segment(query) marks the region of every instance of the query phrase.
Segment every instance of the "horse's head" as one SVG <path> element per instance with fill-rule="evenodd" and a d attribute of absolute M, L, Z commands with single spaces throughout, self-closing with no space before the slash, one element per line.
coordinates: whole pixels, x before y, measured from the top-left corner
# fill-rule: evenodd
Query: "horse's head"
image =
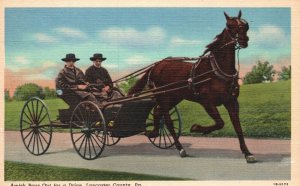
<path fill-rule="evenodd" d="M 247 36 L 247 32 L 249 28 L 249 26 L 246 20 L 242 19 L 241 16 L 242 14 L 240 9 L 238 16 L 236 17 L 230 17 L 224 12 L 227 22 L 226 25 L 226 29 L 228 32 L 231 38 L 237 42 L 240 46 L 242 48 L 246 48 L 248 45 L 249 37 Z"/>

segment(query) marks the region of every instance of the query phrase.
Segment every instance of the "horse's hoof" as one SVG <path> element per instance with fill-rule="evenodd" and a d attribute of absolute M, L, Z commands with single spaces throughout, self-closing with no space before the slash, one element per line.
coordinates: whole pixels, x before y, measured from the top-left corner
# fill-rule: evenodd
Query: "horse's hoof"
<path fill-rule="evenodd" d="M 187 154 L 185 150 L 183 149 L 180 150 L 180 155 L 182 158 L 187 156 Z"/>
<path fill-rule="evenodd" d="M 247 163 L 256 163 L 257 162 L 256 158 L 252 155 L 247 155 L 249 156 L 245 156 Z"/>

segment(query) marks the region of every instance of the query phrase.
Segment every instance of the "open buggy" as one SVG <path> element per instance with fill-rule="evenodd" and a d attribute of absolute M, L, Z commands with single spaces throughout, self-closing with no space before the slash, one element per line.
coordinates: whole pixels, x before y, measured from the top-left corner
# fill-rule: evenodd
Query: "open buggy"
<path fill-rule="evenodd" d="M 71 106 L 67 109 L 59 109 L 57 120 L 51 121 L 49 112 L 47 106 L 44 101 L 37 97 L 32 97 L 25 103 L 21 113 L 20 124 L 21 137 L 26 148 L 32 155 L 42 155 L 47 151 L 50 145 L 54 128 L 69 128 L 74 149 L 83 158 L 89 160 L 95 159 L 100 156 L 105 147 L 115 145 L 123 138 L 143 133 L 147 130 L 152 130 L 153 126 L 153 108 L 157 105 L 152 93 L 144 96 L 129 96 L 105 102 L 102 108 L 93 102 L 76 100 L 76 97 L 67 97 L 71 100 L 79 103 L 74 107 Z M 163 117 L 160 122 L 160 132 L 158 137 L 154 138 L 149 138 L 150 142 L 158 148 L 165 149 L 172 147 L 174 142 L 165 126 Z M 177 108 L 175 107 L 169 111 L 176 126 L 176 132 L 179 138 L 181 132 L 181 128 L 182 124 L 180 114 Z"/>

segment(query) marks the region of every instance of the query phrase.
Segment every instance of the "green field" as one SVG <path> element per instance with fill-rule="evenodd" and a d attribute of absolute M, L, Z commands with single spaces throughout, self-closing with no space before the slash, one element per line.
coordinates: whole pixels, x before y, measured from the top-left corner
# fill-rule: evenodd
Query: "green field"
<path fill-rule="evenodd" d="M 283 138 L 291 138 L 291 81 L 278 81 L 280 82 L 265 84 L 242 85 L 239 99 L 240 105 L 240 115 L 242 127 L 246 137 Z M 213 121 L 204 110 L 203 107 L 198 104 L 186 101 L 182 101 L 178 106 L 183 120 L 183 131 L 184 135 L 190 135 L 189 130 L 191 126 L 195 123 L 206 125 L 212 125 Z M 11 101 L 13 102 L 5 102 L 5 130 L 19 130 L 19 118 L 24 102 Z M 206 136 L 236 136 L 226 110 L 222 105 L 219 110 L 225 122 L 225 127 Z M 58 114 L 58 109 L 67 108 L 67 106 L 61 99 L 54 99 L 50 100 L 45 100 L 47 106 L 48 106 L 50 114 L 52 120 L 55 120 Z M 200 134 L 191 134 L 194 135 L 202 135 Z"/>
<path fill-rule="evenodd" d="M 5 181 L 46 181 L 44 180 L 51 181 L 66 181 L 70 180 L 75 181 L 81 181 L 104 180 L 148 180 L 184 180 L 180 178 L 165 177 L 161 176 L 155 176 L 149 175 L 120 172 L 102 171 L 86 169 L 72 168 L 61 167 L 55 166 L 50 166 L 38 164 L 21 163 L 17 162 L 5 161 L 4 168 L 5 168 L 4 173 Z"/>

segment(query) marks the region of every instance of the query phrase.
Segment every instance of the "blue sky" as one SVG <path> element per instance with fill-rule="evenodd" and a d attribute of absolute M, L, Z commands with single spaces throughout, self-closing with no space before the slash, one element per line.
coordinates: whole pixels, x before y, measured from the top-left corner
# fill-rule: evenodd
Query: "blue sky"
<path fill-rule="evenodd" d="M 30 80 L 39 79 L 54 80 L 58 72 L 63 66 L 61 59 L 68 53 L 75 53 L 77 57 L 81 59 L 76 65 L 84 70 L 93 63 L 88 58 L 98 51 L 108 58 L 103 64 L 110 72 L 113 79 L 166 57 L 175 56 L 195 57 L 201 55 L 207 45 L 225 28 L 225 18 L 222 12 L 226 11 L 231 16 L 237 16 L 239 8 L 5 8 L 5 45 L 6 65 L 5 69 L 11 76 L 23 74 L 23 78 Z M 289 8 L 242 8 L 242 18 L 247 20 L 250 26 L 248 34 L 250 38 L 249 47 L 240 51 L 241 72 L 250 71 L 257 60 L 267 60 L 276 67 L 290 64 L 291 48 L 291 12 Z"/>

